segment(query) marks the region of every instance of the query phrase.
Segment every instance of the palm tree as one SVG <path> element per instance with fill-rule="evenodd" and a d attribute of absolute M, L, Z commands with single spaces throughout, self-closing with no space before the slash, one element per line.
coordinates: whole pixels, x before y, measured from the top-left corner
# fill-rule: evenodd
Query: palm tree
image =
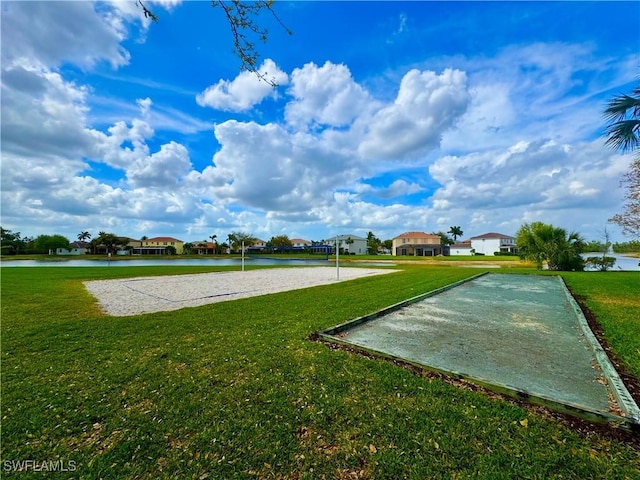
<path fill-rule="evenodd" d="M 96 254 L 96 251 L 99 244 L 100 243 L 98 237 L 95 237 L 97 238 L 93 238 L 89 243 L 90 247 L 90 250 L 92 254 Z"/>
<path fill-rule="evenodd" d="M 606 129 L 605 134 L 607 138 L 606 144 L 617 150 L 621 150 L 623 153 L 633 151 L 640 147 L 640 85 L 632 91 L 631 95 L 621 94 L 616 96 L 608 102 L 607 107 L 604 112 L 604 117 L 610 123 Z"/>
<path fill-rule="evenodd" d="M 217 235 L 214 234 L 209 237 L 212 241 L 213 244 L 214 242 L 217 246 L 216 238 L 217 240 Z M 216 252 L 216 246 L 214 246 L 213 251 L 214 255 Z"/>
<path fill-rule="evenodd" d="M 246 248 L 255 244 L 257 240 L 257 238 L 249 234 L 243 232 L 235 231 L 228 235 L 227 239 L 232 252 L 240 249 L 243 241 Z"/>
<path fill-rule="evenodd" d="M 462 236 L 463 232 L 460 226 L 451 226 L 449 231 L 447 233 L 451 234 L 453 236 L 454 242 L 457 241 L 457 238 Z"/>
<path fill-rule="evenodd" d="M 607 145 L 623 153 L 640 151 L 640 85 L 632 91 L 631 95 L 621 94 L 610 100 L 603 114 L 609 123 L 605 132 Z M 621 183 L 626 186 L 624 213 L 614 215 L 609 221 L 620 226 L 623 234 L 640 238 L 640 153 L 631 164 L 629 170 L 623 177 Z"/>
<path fill-rule="evenodd" d="M 354 241 L 350 236 L 346 239 L 345 243 L 347 246 L 346 250 L 347 254 L 350 254 L 350 245 L 354 243 Z"/>
<path fill-rule="evenodd" d="M 584 265 L 581 255 L 584 248 L 584 241 L 578 233 L 574 232 L 567 233 L 565 229 L 540 222 L 522 225 L 516 235 L 516 242 L 521 258 L 535 262 L 538 268 L 542 268 L 544 262 L 550 270 L 568 271 L 573 270 L 582 270 Z"/>
<path fill-rule="evenodd" d="M 77 235 L 78 240 L 81 242 L 83 242 L 90 239 L 91 238 L 91 234 L 87 231 L 83 231 Z"/>

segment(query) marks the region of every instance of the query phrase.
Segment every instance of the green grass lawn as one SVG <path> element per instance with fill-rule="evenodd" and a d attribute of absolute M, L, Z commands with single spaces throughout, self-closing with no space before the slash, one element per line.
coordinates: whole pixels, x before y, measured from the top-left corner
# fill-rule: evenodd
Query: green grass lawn
<path fill-rule="evenodd" d="M 437 379 L 414 374 L 387 361 L 364 357 L 308 340 L 309 334 L 480 272 L 478 268 L 409 265 L 395 274 L 169 312 L 129 317 L 103 316 L 82 285 L 83 280 L 158 274 L 212 271 L 212 267 L 73 267 L 3 268 L 1 272 L 2 437 L 0 469 L 6 474 L 7 460 L 72 460 L 75 471 L 60 474 L 24 472 L 22 478 L 148 479 L 169 478 L 393 479 L 458 478 L 512 479 L 517 478 L 640 478 L 640 454 L 638 447 L 602 434 L 578 432 L 540 411 Z M 639 375 L 640 301 L 637 294 L 638 273 L 567 273 L 567 282 L 599 317 L 610 344 L 631 371 Z"/>

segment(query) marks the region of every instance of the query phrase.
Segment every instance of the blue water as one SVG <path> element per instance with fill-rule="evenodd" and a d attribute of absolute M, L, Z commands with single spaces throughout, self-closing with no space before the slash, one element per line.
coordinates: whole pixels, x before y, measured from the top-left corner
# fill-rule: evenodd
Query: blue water
<path fill-rule="evenodd" d="M 617 254 L 613 254 L 607 253 L 607 257 L 614 257 L 616 261 L 611 271 L 640 271 L 640 258 L 628 257 L 621 255 Z M 594 257 L 601 257 L 603 252 L 591 252 L 582 254 L 583 258 Z"/>
<path fill-rule="evenodd" d="M 119 267 L 124 266 L 228 266 L 241 266 L 242 260 L 236 257 L 232 258 L 226 258 L 222 257 L 201 259 L 152 259 L 148 258 L 142 259 L 116 260 L 112 261 L 102 260 L 86 260 L 74 258 L 59 260 L 59 256 L 55 261 L 27 260 L 4 260 L 0 263 L 0 267 L 40 267 L 44 266 L 71 267 L 77 266 L 84 267 L 115 266 Z M 335 265 L 335 260 L 311 259 L 289 259 L 245 258 L 245 265 L 268 266 L 331 266 Z M 606 254 L 617 259 L 612 271 L 640 271 L 640 259 L 614 254 Z M 393 266 L 393 264 L 380 262 L 363 263 L 359 262 L 353 266 L 373 267 L 378 266 Z M 591 256 L 601 256 L 603 253 L 583 253 L 584 258 Z"/>
<path fill-rule="evenodd" d="M 220 258 L 216 259 L 177 259 L 173 260 L 163 259 L 148 259 L 114 260 L 110 261 L 106 260 L 89 260 L 75 259 L 50 261 L 30 260 L 20 260 L 2 261 L 0 264 L 3 267 L 40 267 L 44 266 L 63 267 L 91 267 L 110 266 L 114 267 L 141 266 L 241 266 L 242 262 L 241 258 Z M 326 260 L 258 259 L 249 259 L 245 258 L 245 266 L 254 265 L 267 266 L 271 265 L 294 266 L 330 266 L 335 264 Z"/>

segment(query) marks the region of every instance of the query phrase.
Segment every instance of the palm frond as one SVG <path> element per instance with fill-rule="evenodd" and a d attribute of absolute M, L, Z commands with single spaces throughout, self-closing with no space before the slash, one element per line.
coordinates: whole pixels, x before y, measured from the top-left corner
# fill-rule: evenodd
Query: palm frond
<path fill-rule="evenodd" d="M 607 139 L 605 144 L 617 150 L 621 150 L 623 153 L 637 149 L 640 145 L 640 117 L 639 119 L 627 120 L 622 120 L 614 123 L 607 127 L 606 132 Z"/>
<path fill-rule="evenodd" d="M 640 116 L 640 96 L 636 97 L 622 94 L 611 99 L 603 113 L 604 117 L 609 120 L 617 120 L 625 118 L 629 116 L 634 117 Z"/>

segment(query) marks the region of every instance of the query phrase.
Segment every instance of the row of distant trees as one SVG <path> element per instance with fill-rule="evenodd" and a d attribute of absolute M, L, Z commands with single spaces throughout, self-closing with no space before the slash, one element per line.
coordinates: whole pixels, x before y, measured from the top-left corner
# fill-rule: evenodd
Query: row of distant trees
<path fill-rule="evenodd" d="M 30 254 L 46 254 L 61 248 L 66 249 L 70 247 L 71 241 L 66 237 L 60 234 L 48 235 L 41 235 L 34 237 L 22 236 L 20 232 L 16 232 L 0 227 L 1 240 L 0 238 L 1 251 L 3 255 Z M 206 248 L 209 239 L 214 246 L 211 253 L 218 254 L 229 252 L 239 252 L 243 243 L 247 247 L 254 245 L 258 239 L 254 235 L 239 231 L 234 231 L 220 242 L 215 234 L 200 242 L 188 242 L 184 244 L 184 252 L 188 254 L 197 249 Z M 88 244 L 91 253 L 113 253 L 117 247 L 126 248 L 130 238 L 102 231 L 94 237 L 87 231 L 81 231 L 77 236 L 77 240 Z M 367 248 L 369 254 L 374 255 L 384 250 L 391 251 L 392 245 L 392 239 L 381 240 L 370 231 L 367 235 Z M 447 232 L 433 232 L 440 236 L 442 245 L 452 245 L 463 232 L 459 226 L 454 226 Z M 290 247 L 294 244 L 287 235 L 280 235 L 272 237 L 265 245 L 271 247 Z M 312 241 L 312 244 L 324 244 L 326 240 Z M 148 237 L 142 237 L 143 241 Z"/>
<path fill-rule="evenodd" d="M 16 232 L 0 227 L 0 253 L 3 255 L 9 255 L 39 253 L 48 253 L 50 249 L 64 248 L 68 247 L 70 242 L 67 238 L 62 235 L 40 235 L 36 237 L 22 237 L 20 232 Z"/>
<path fill-rule="evenodd" d="M 39 235 L 35 237 L 22 236 L 20 232 L 16 232 L 0 227 L 0 252 L 4 255 L 33 254 L 47 254 L 58 249 L 70 249 L 71 241 L 63 235 L 57 234 L 50 235 L 48 234 Z M 118 236 L 112 233 L 100 232 L 95 238 L 91 239 L 91 235 L 87 232 L 81 232 L 78 236 L 78 240 L 89 244 L 89 250 L 93 253 L 97 253 L 101 252 L 105 253 L 112 252 L 119 246 L 125 247 L 129 242 L 129 238 Z"/>

